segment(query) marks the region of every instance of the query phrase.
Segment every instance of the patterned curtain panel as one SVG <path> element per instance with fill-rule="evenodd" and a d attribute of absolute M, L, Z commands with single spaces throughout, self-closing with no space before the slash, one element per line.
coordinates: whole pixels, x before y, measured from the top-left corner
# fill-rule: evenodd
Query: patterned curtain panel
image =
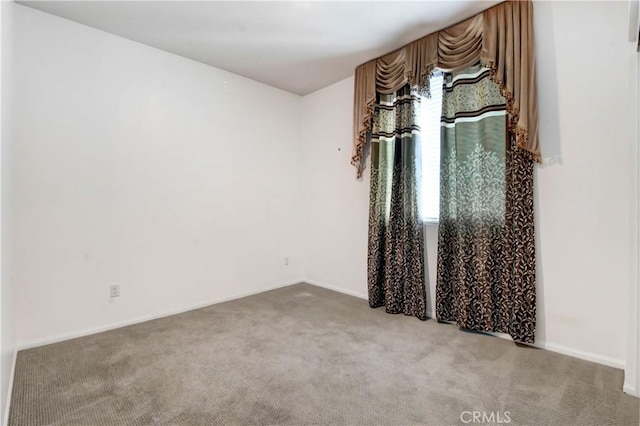
<path fill-rule="evenodd" d="M 417 123 L 420 101 L 419 95 L 411 90 L 408 85 L 393 94 L 377 94 L 374 108 L 371 141 L 371 171 L 368 270 L 368 281 L 369 303 L 372 308 L 384 306 L 388 313 L 401 313 L 426 320 L 426 296 L 424 280 L 424 237 L 423 226 L 420 216 L 420 200 L 418 183 L 421 179 L 421 154 L 419 128 Z"/>
<path fill-rule="evenodd" d="M 491 78 L 491 71 L 478 65 L 453 74 L 445 74 L 441 131 L 441 189 L 436 298 L 436 313 L 439 320 L 457 323 L 460 327 L 472 330 L 509 333 L 516 342 L 533 343 L 535 327 L 535 254 L 533 212 L 533 163 L 531 156 L 516 146 L 516 142 L 508 130 L 507 102 L 499 86 Z"/>

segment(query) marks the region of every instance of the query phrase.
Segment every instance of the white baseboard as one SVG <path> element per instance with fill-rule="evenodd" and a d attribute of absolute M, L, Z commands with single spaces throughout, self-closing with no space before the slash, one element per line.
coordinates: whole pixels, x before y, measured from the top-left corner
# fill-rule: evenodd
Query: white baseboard
<path fill-rule="evenodd" d="M 625 366 L 625 362 L 619 359 L 585 351 L 549 342 L 539 342 L 534 346 L 554 352 L 559 353 L 581 359 L 619 369 L 624 370 Z"/>
<path fill-rule="evenodd" d="M 540 341 L 531 346 L 570 356 L 576 358 L 593 362 L 615 368 L 624 370 L 626 363 L 622 360 L 568 347 L 553 343 Z M 360 298 L 367 299 L 367 295 L 349 290 L 307 279 L 306 278 L 303 282 Z M 487 333 L 495 336 L 509 340 L 513 340 L 508 334 L 500 333 Z M 433 313 L 427 312 L 428 318 L 434 318 Z"/>
<path fill-rule="evenodd" d="M 322 283 L 313 280 L 305 279 L 302 282 L 310 284 L 314 286 L 323 288 L 327 289 L 352 296 L 362 299 L 368 300 L 368 295 L 350 290 Z"/>
<path fill-rule="evenodd" d="M 10 408 L 15 373 L 17 358 L 18 349 L 14 349 L 13 353 L 12 362 L 9 379 L 7 397 L 5 405 L 5 409 L 4 416 L 2 422 L 2 426 L 7 426 L 8 424 Z"/>
<path fill-rule="evenodd" d="M 542 341 L 537 341 L 529 346 L 554 352 L 580 359 L 600 364 L 619 369 L 624 370 L 625 366 L 624 361 L 618 359 L 597 354 L 553 343 Z M 486 334 L 508 340 L 513 341 L 512 337 L 506 333 L 492 332 L 486 332 Z"/>
<path fill-rule="evenodd" d="M 300 279 L 254 291 L 242 293 L 197 304 L 154 315 L 148 315 L 103 326 L 58 335 L 20 344 L 18 350 L 28 349 L 111 330 L 147 321 L 178 314 L 216 304 L 253 295 L 264 292 L 300 283 L 306 283 L 366 300 L 369 298 L 366 294 L 308 279 Z M 589 361 L 624 370 L 625 363 L 621 360 L 548 342 L 538 342 L 532 346 Z M 633 386 L 625 384 L 625 392 L 637 395 L 637 389 Z M 512 340 L 509 335 L 501 333 L 490 333 L 498 337 Z"/>
<path fill-rule="evenodd" d="M 632 385 L 634 384 L 624 382 L 623 389 L 623 390 L 626 394 L 637 397 L 640 397 L 640 393 L 637 386 Z"/>
<path fill-rule="evenodd" d="M 241 293 L 226 297 L 219 298 L 180 308 L 171 310 L 163 313 L 147 315 L 102 326 L 94 327 L 82 330 L 65 333 L 28 342 L 22 342 L 18 344 L 18 350 L 25 350 L 86 336 L 95 334 L 144 322 L 178 314 L 237 299 L 285 287 L 303 282 L 302 280 L 295 280 L 285 283 L 267 287 L 259 290 Z"/>
<path fill-rule="evenodd" d="M 624 370 L 625 365 L 624 361 L 618 359 L 597 354 L 553 343 L 542 341 L 536 341 L 535 343 L 529 346 L 554 352 L 580 359 L 604 365 L 615 368 Z M 504 339 L 513 341 L 512 337 L 505 333 L 487 333 Z"/>

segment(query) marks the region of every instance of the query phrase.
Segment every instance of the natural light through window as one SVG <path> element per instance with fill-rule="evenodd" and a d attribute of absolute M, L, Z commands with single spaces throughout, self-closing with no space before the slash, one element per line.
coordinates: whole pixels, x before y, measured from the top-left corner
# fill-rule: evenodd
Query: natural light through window
<path fill-rule="evenodd" d="M 442 94 L 443 78 L 442 73 L 437 73 L 432 78 L 430 83 L 431 91 L 431 98 L 422 97 L 421 102 L 421 117 L 420 122 L 421 130 L 422 152 L 422 212 L 423 220 L 427 222 L 438 222 L 439 218 L 439 196 L 440 182 L 439 178 L 440 158 L 440 122 L 442 107 Z"/>

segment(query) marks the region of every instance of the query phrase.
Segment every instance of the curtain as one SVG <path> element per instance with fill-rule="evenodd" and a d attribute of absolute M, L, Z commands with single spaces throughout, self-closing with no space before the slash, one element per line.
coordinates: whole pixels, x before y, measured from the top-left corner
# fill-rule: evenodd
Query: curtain
<path fill-rule="evenodd" d="M 509 333 L 516 342 L 534 343 L 535 319 L 535 251 L 533 225 L 533 163 L 529 157 L 517 144 L 517 136 L 509 133 L 508 102 L 499 84 L 492 80 L 492 70 L 477 65 L 461 71 L 445 74 L 441 128 L 440 213 L 436 294 L 436 312 L 438 320 L 454 322 L 464 328 L 472 330 Z"/>
<path fill-rule="evenodd" d="M 369 257 L 369 293 L 371 306 L 385 305 L 389 311 L 411 311 L 411 300 L 407 301 L 408 289 L 413 288 L 420 304 L 424 300 L 417 284 L 418 269 L 424 268 L 422 257 L 412 251 L 423 244 L 416 231 L 414 240 L 407 231 L 410 221 L 394 222 L 395 203 L 405 203 L 396 198 L 397 173 L 391 169 L 399 162 L 404 165 L 405 152 L 398 146 L 390 147 L 387 136 L 382 134 L 374 105 L 401 90 L 429 96 L 429 80 L 435 68 L 450 74 L 443 122 L 442 177 L 436 312 L 439 319 L 457 322 L 463 327 L 475 330 L 507 332 L 518 342 L 533 343 L 535 330 L 535 254 L 533 208 L 533 167 L 541 158 L 538 136 L 537 98 L 533 25 L 533 5 L 531 0 L 508 0 L 464 21 L 419 39 L 393 52 L 356 67 L 354 89 L 354 135 L 351 162 L 356 168 L 358 178 L 362 175 L 367 135 L 371 132 L 385 137 L 372 138 L 372 167 Z M 406 275 L 413 257 L 418 264 L 412 275 Z M 396 137 L 395 144 L 404 143 L 405 136 Z M 403 248 L 400 237 L 412 242 Z M 395 228 L 406 230 L 395 235 Z"/>
<path fill-rule="evenodd" d="M 514 138 L 516 146 L 533 161 L 541 161 L 538 137 L 537 98 L 535 68 L 535 54 L 533 30 L 533 6 L 531 0 L 513 0 L 499 4 L 467 20 L 412 42 L 398 50 L 356 67 L 354 91 L 354 136 L 351 163 L 356 167 L 358 178 L 362 173 L 364 159 L 363 152 L 367 142 L 365 136 L 371 129 L 371 115 L 376 93 L 390 94 L 409 83 L 420 94 L 429 95 L 429 79 L 434 69 L 453 72 L 472 66 L 479 62 L 490 70 L 492 80 L 498 84 L 505 99 L 508 116 L 508 131 Z"/>
<path fill-rule="evenodd" d="M 426 294 L 424 280 L 424 237 L 423 226 L 420 216 L 420 199 L 418 183 L 421 179 L 421 149 L 418 123 L 420 96 L 407 85 L 393 94 L 377 94 L 373 114 L 371 138 L 371 166 L 368 259 L 368 281 L 369 303 L 372 308 L 384 306 L 387 313 L 400 313 L 426 320 Z"/>

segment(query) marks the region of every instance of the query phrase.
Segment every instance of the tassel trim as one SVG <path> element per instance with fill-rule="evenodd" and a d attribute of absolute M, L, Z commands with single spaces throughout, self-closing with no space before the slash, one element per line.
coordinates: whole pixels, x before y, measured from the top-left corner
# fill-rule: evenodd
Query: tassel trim
<path fill-rule="evenodd" d="M 496 64 L 491 61 L 486 61 L 484 60 L 480 62 L 482 66 L 488 68 L 490 71 L 490 77 L 500 88 L 501 94 L 507 101 L 508 125 L 508 131 L 514 138 L 516 146 L 519 150 L 521 150 L 524 156 L 534 162 L 541 163 L 542 159 L 540 153 L 532 151 L 527 145 L 528 137 L 528 131 L 518 125 L 519 117 L 519 109 L 515 105 L 513 95 L 502 79 L 498 77 Z"/>
<path fill-rule="evenodd" d="M 371 131 L 372 127 L 372 121 L 375 103 L 375 99 L 370 99 L 367 103 L 366 113 L 361 124 L 355 149 L 355 152 L 352 157 L 351 164 L 357 168 L 357 177 L 358 179 L 362 177 L 364 167 L 363 160 L 363 153 L 366 142 L 367 132 Z"/>

